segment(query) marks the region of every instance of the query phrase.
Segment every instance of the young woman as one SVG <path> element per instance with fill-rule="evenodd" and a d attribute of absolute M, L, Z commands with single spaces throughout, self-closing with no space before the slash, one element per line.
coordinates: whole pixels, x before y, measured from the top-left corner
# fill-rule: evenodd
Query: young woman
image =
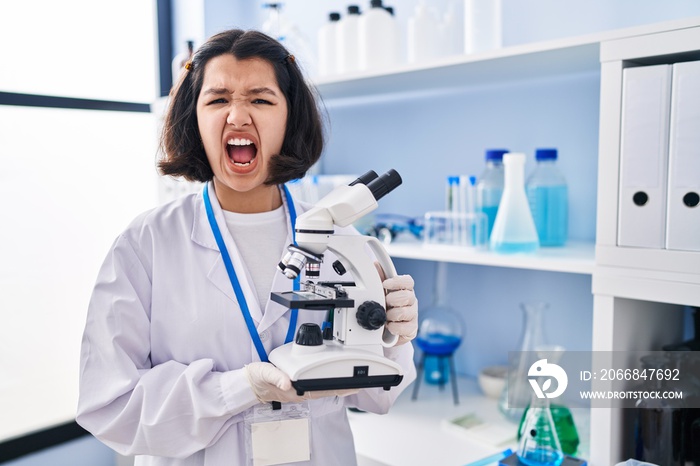
<path fill-rule="evenodd" d="M 203 190 L 142 214 L 116 239 L 99 273 L 90 304 L 82 347 L 78 423 L 122 455 L 136 455 L 137 465 L 249 465 L 263 456 L 264 464 L 355 465 L 355 450 L 346 412 L 347 406 L 383 414 L 415 376 L 411 340 L 417 333 L 417 305 L 410 275 L 386 279 L 388 330 L 400 337 L 398 345 L 385 349 L 385 355 L 403 366 L 403 383 L 387 392 L 380 388 L 311 392 L 298 397 L 287 376 L 267 361 L 267 354 L 290 339 L 299 323 L 321 321 L 323 313 L 300 311 L 295 323 L 290 310 L 269 300 L 270 292 L 292 290 L 292 282 L 275 269 L 292 238 L 294 218 L 310 207 L 293 201 L 283 183 L 302 177 L 320 156 L 323 145 L 323 129 L 316 102 L 292 56 L 280 43 L 257 31 L 230 30 L 214 36 L 197 51 L 174 90 L 163 131 L 164 158 L 158 163 L 162 173 L 207 183 Z M 282 435 L 276 438 L 261 422 L 274 420 Z M 275 413 L 269 407 L 272 400 L 294 407 Z M 334 273 L 326 259 L 320 276 Z M 355 232 L 349 227 L 338 232 Z"/>

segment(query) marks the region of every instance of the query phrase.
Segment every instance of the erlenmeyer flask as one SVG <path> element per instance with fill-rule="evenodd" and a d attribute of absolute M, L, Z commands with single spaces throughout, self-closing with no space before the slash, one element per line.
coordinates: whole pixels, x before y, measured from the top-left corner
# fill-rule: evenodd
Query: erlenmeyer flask
<path fill-rule="evenodd" d="M 499 401 L 499 410 L 512 422 L 517 423 L 521 420 L 524 412 L 529 403 L 533 392 L 528 380 L 527 375 L 529 368 L 537 359 L 536 351 L 548 346 L 544 335 L 543 322 L 544 312 L 549 306 L 547 302 L 535 302 L 525 302 L 520 304 L 523 314 L 523 328 L 515 361 L 511 359 L 506 385 Z"/>
<path fill-rule="evenodd" d="M 530 209 L 525 190 L 524 177 L 525 154 L 519 153 L 508 153 L 503 156 L 503 162 L 505 169 L 505 183 L 503 193 L 490 237 L 490 247 L 494 252 L 503 253 L 534 252 L 539 248 L 539 241 L 537 232 Z"/>
<path fill-rule="evenodd" d="M 558 439 L 560 443 L 561 450 L 564 454 L 575 455 L 578 449 L 580 441 L 571 410 L 563 404 L 555 404 L 548 401 L 549 405 L 549 410 L 553 419 Z M 565 349 L 563 346 L 555 345 L 550 345 L 541 347 L 537 350 L 538 359 L 545 359 L 554 364 L 558 364 L 564 353 Z M 518 440 L 521 440 L 523 435 L 526 435 L 526 428 L 525 424 L 532 406 L 528 406 L 525 410 L 518 429 Z"/>
<path fill-rule="evenodd" d="M 517 454 L 520 461 L 529 466 L 559 466 L 563 461 L 564 457 L 558 437 L 549 404 L 549 398 L 540 399 L 533 395 L 531 405 L 526 417 L 522 436 L 518 445 Z"/>

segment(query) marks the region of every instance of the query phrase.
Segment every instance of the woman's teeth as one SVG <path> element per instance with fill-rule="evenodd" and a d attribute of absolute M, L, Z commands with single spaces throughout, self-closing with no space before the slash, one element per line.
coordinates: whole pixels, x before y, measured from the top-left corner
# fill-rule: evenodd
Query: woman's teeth
<path fill-rule="evenodd" d="M 232 155 L 235 153 L 230 150 L 229 154 L 234 165 L 241 167 L 246 167 L 250 165 L 255 157 L 255 147 L 254 142 L 250 140 L 245 138 L 232 138 L 227 141 L 227 145 L 237 147 L 245 147 L 252 146 L 249 150 L 253 150 L 252 155 L 248 155 L 249 159 L 246 161 L 242 161 L 248 157 L 243 156 L 239 149 L 236 149 L 237 155 Z M 234 160 L 238 158 L 238 161 Z"/>
<path fill-rule="evenodd" d="M 227 141 L 228 146 L 229 145 L 242 146 L 252 145 L 253 143 L 251 140 L 243 138 L 232 138 Z"/>

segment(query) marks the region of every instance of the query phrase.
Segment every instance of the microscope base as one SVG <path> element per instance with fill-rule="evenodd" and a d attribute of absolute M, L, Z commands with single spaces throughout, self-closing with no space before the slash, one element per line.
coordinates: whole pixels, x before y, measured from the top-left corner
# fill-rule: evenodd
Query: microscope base
<path fill-rule="evenodd" d="M 381 387 L 387 390 L 400 384 L 403 378 L 401 366 L 383 356 L 382 346 L 376 345 L 365 347 L 349 347 L 333 342 L 325 342 L 322 347 L 305 348 L 292 343 L 284 345 L 272 351 L 269 356 L 269 361 L 288 375 L 299 396 L 308 391 L 346 389 L 357 389 Z"/>

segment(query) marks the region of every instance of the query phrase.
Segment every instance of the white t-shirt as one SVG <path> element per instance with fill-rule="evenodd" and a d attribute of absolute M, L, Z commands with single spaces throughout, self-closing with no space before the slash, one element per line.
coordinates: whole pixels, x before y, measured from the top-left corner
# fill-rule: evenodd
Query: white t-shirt
<path fill-rule="evenodd" d="M 239 248 L 239 252 L 250 274 L 260 305 L 261 311 L 264 311 L 269 298 L 275 273 L 279 273 L 276 267 L 285 252 L 288 229 L 288 225 L 284 205 L 274 210 L 261 213 L 245 214 L 223 211 L 227 226 L 236 244 Z"/>

